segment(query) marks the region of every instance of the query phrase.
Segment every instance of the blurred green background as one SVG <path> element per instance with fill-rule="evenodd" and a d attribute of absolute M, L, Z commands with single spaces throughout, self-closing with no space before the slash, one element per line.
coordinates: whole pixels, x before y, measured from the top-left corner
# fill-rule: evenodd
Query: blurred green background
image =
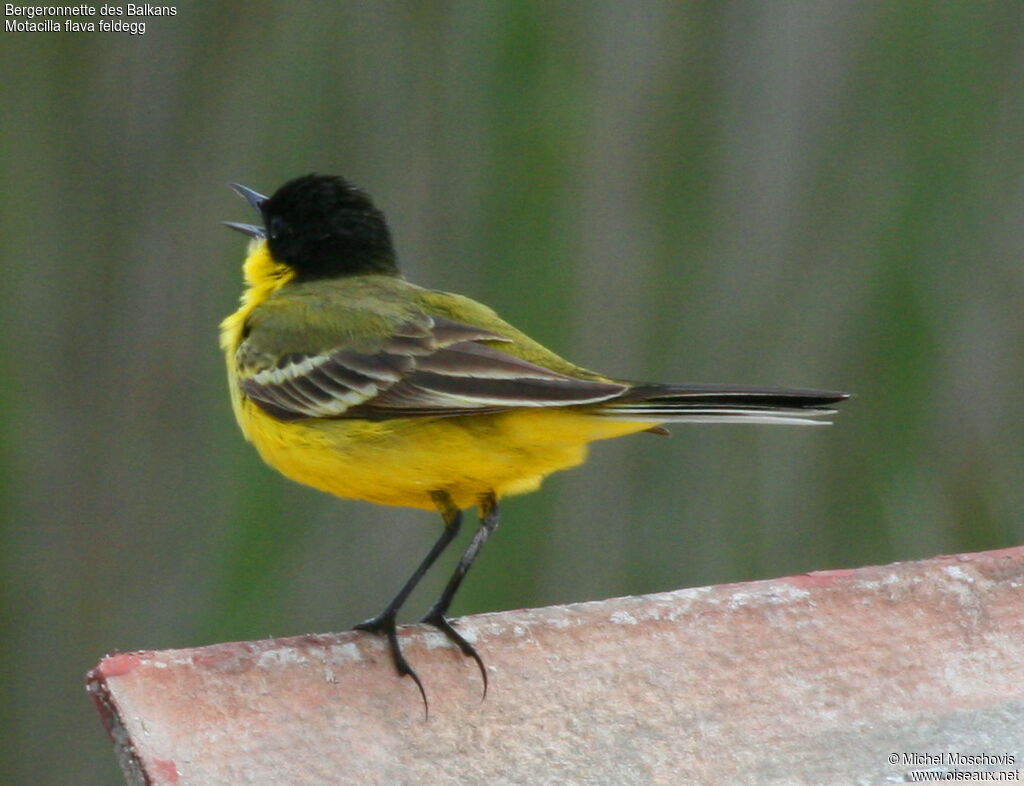
<path fill-rule="evenodd" d="M 1024 5 L 1019 2 L 551 2 L 178 2 L 176 17 L 148 19 L 146 35 L 5 33 L 2 39 L 2 369 L 0 474 L 3 666 L 2 771 L 8 783 L 84 784 L 121 782 L 108 742 L 83 687 L 83 675 L 106 652 L 343 629 L 380 610 L 436 537 L 440 520 L 428 514 L 336 500 L 290 483 L 263 466 L 232 422 L 216 338 L 217 323 L 237 302 L 245 240 L 218 223 L 252 216 L 225 184 L 234 179 L 264 192 L 309 171 L 343 174 L 366 187 L 390 217 L 406 275 L 416 283 L 475 296 L 574 361 L 626 378 L 833 387 L 856 393 L 831 429 L 727 426 L 677 427 L 671 440 L 643 435 L 597 446 L 587 466 L 552 478 L 540 493 L 506 502 L 503 527 L 478 562 L 455 608 L 458 614 L 564 602 L 1014 545 L 1024 540 L 1022 424 L 1024 405 Z M 407 607 L 407 620 L 426 607 L 450 570 L 455 551 Z"/>

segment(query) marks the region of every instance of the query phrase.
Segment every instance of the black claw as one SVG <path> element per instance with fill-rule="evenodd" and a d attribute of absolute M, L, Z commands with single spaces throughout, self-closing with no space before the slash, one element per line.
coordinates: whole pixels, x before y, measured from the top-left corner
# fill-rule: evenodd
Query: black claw
<path fill-rule="evenodd" d="M 420 693 L 424 706 L 425 720 L 429 720 L 429 705 L 423 684 L 416 672 L 409 664 L 402 651 L 398 640 L 396 622 L 394 614 L 385 613 L 356 624 L 353 629 L 385 636 L 388 642 L 392 657 L 393 664 L 400 677 L 408 676 L 412 678 Z"/>
<path fill-rule="evenodd" d="M 464 655 L 473 659 L 476 663 L 481 674 L 483 685 L 482 701 L 486 698 L 488 687 L 488 677 L 486 669 L 481 657 L 477 651 L 453 626 L 451 621 L 442 613 L 438 611 L 431 611 L 420 620 L 424 623 L 429 624 L 441 631 L 449 640 L 456 644 Z"/>
<path fill-rule="evenodd" d="M 396 630 L 396 614 L 423 576 L 457 535 L 461 524 L 461 512 L 447 492 L 438 490 L 429 493 L 445 522 L 445 529 L 426 556 L 396 596 L 380 614 L 356 625 L 355 629 L 386 636 L 396 670 L 400 676 L 410 676 L 419 690 L 425 707 L 425 718 L 429 718 L 429 707 L 423 684 L 402 653 Z M 446 614 L 467 572 L 489 536 L 498 526 L 499 514 L 496 496 L 492 493 L 480 497 L 481 525 L 461 558 L 441 595 L 422 621 L 435 627 L 459 647 L 464 656 L 472 658 L 478 666 L 483 682 L 482 700 L 486 698 L 488 687 L 488 675 L 482 659 L 472 644 L 456 631 Z M 247 199 L 249 194 L 240 190 Z"/>

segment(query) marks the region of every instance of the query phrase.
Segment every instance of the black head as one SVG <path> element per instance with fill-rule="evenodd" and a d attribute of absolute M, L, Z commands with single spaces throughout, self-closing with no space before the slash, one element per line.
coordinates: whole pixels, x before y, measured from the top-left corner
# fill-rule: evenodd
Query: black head
<path fill-rule="evenodd" d="M 311 174 L 289 181 L 267 199 L 259 201 L 247 196 L 259 210 L 263 218 L 268 245 L 273 258 L 293 268 L 299 280 L 332 278 L 349 275 L 374 273 L 397 274 L 395 254 L 386 220 L 365 192 L 340 177 Z"/>

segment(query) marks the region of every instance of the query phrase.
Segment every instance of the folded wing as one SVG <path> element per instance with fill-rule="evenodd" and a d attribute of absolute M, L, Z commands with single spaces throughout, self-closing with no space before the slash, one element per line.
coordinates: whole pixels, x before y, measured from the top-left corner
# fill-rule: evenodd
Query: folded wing
<path fill-rule="evenodd" d="M 361 344 L 358 349 L 342 346 L 317 354 L 286 353 L 256 369 L 242 360 L 254 354 L 244 341 L 238 352 L 243 393 L 272 416 L 288 421 L 310 418 L 358 418 L 376 420 L 404 417 L 445 416 L 491 412 L 514 408 L 583 405 L 609 400 L 629 390 L 626 384 L 573 378 L 529 362 L 482 342 L 508 342 L 507 338 L 493 332 L 438 317 L 423 315 L 406 323 L 370 347 Z"/>

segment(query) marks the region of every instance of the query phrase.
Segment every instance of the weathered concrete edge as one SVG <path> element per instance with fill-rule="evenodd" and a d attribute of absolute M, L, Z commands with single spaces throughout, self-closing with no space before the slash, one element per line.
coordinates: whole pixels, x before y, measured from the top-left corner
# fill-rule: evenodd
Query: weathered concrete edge
<path fill-rule="evenodd" d="M 1018 578 L 1024 558 L 1024 546 L 983 552 L 943 555 L 924 560 L 848 569 L 818 571 L 773 579 L 681 589 L 674 591 L 539 608 L 489 613 L 466 618 L 466 638 L 489 639 L 516 629 L 541 626 L 568 627 L 594 619 L 593 611 L 606 608 L 612 621 L 671 619 L 686 616 L 691 607 L 712 599 L 730 609 L 776 607 L 813 600 L 815 596 L 845 591 L 874 590 L 907 578 L 941 572 L 952 578 L 962 577 L 965 564 L 998 581 L 1006 574 Z M 352 638 L 360 635 L 349 631 L 332 634 L 312 634 L 265 640 L 220 643 L 196 648 L 109 654 L 86 676 L 86 685 L 115 749 L 115 753 L 129 783 L 146 785 L 176 781 L 172 773 L 160 771 L 161 761 L 143 761 L 128 732 L 109 682 L 158 656 L 165 663 L 211 662 L 229 658 L 262 660 L 285 657 L 293 647 L 329 646 L 335 653 L 353 647 Z M 403 625 L 403 637 L 417 638 L 429 649 L 447 644 L 444 638 L 426 626 Z"/>

